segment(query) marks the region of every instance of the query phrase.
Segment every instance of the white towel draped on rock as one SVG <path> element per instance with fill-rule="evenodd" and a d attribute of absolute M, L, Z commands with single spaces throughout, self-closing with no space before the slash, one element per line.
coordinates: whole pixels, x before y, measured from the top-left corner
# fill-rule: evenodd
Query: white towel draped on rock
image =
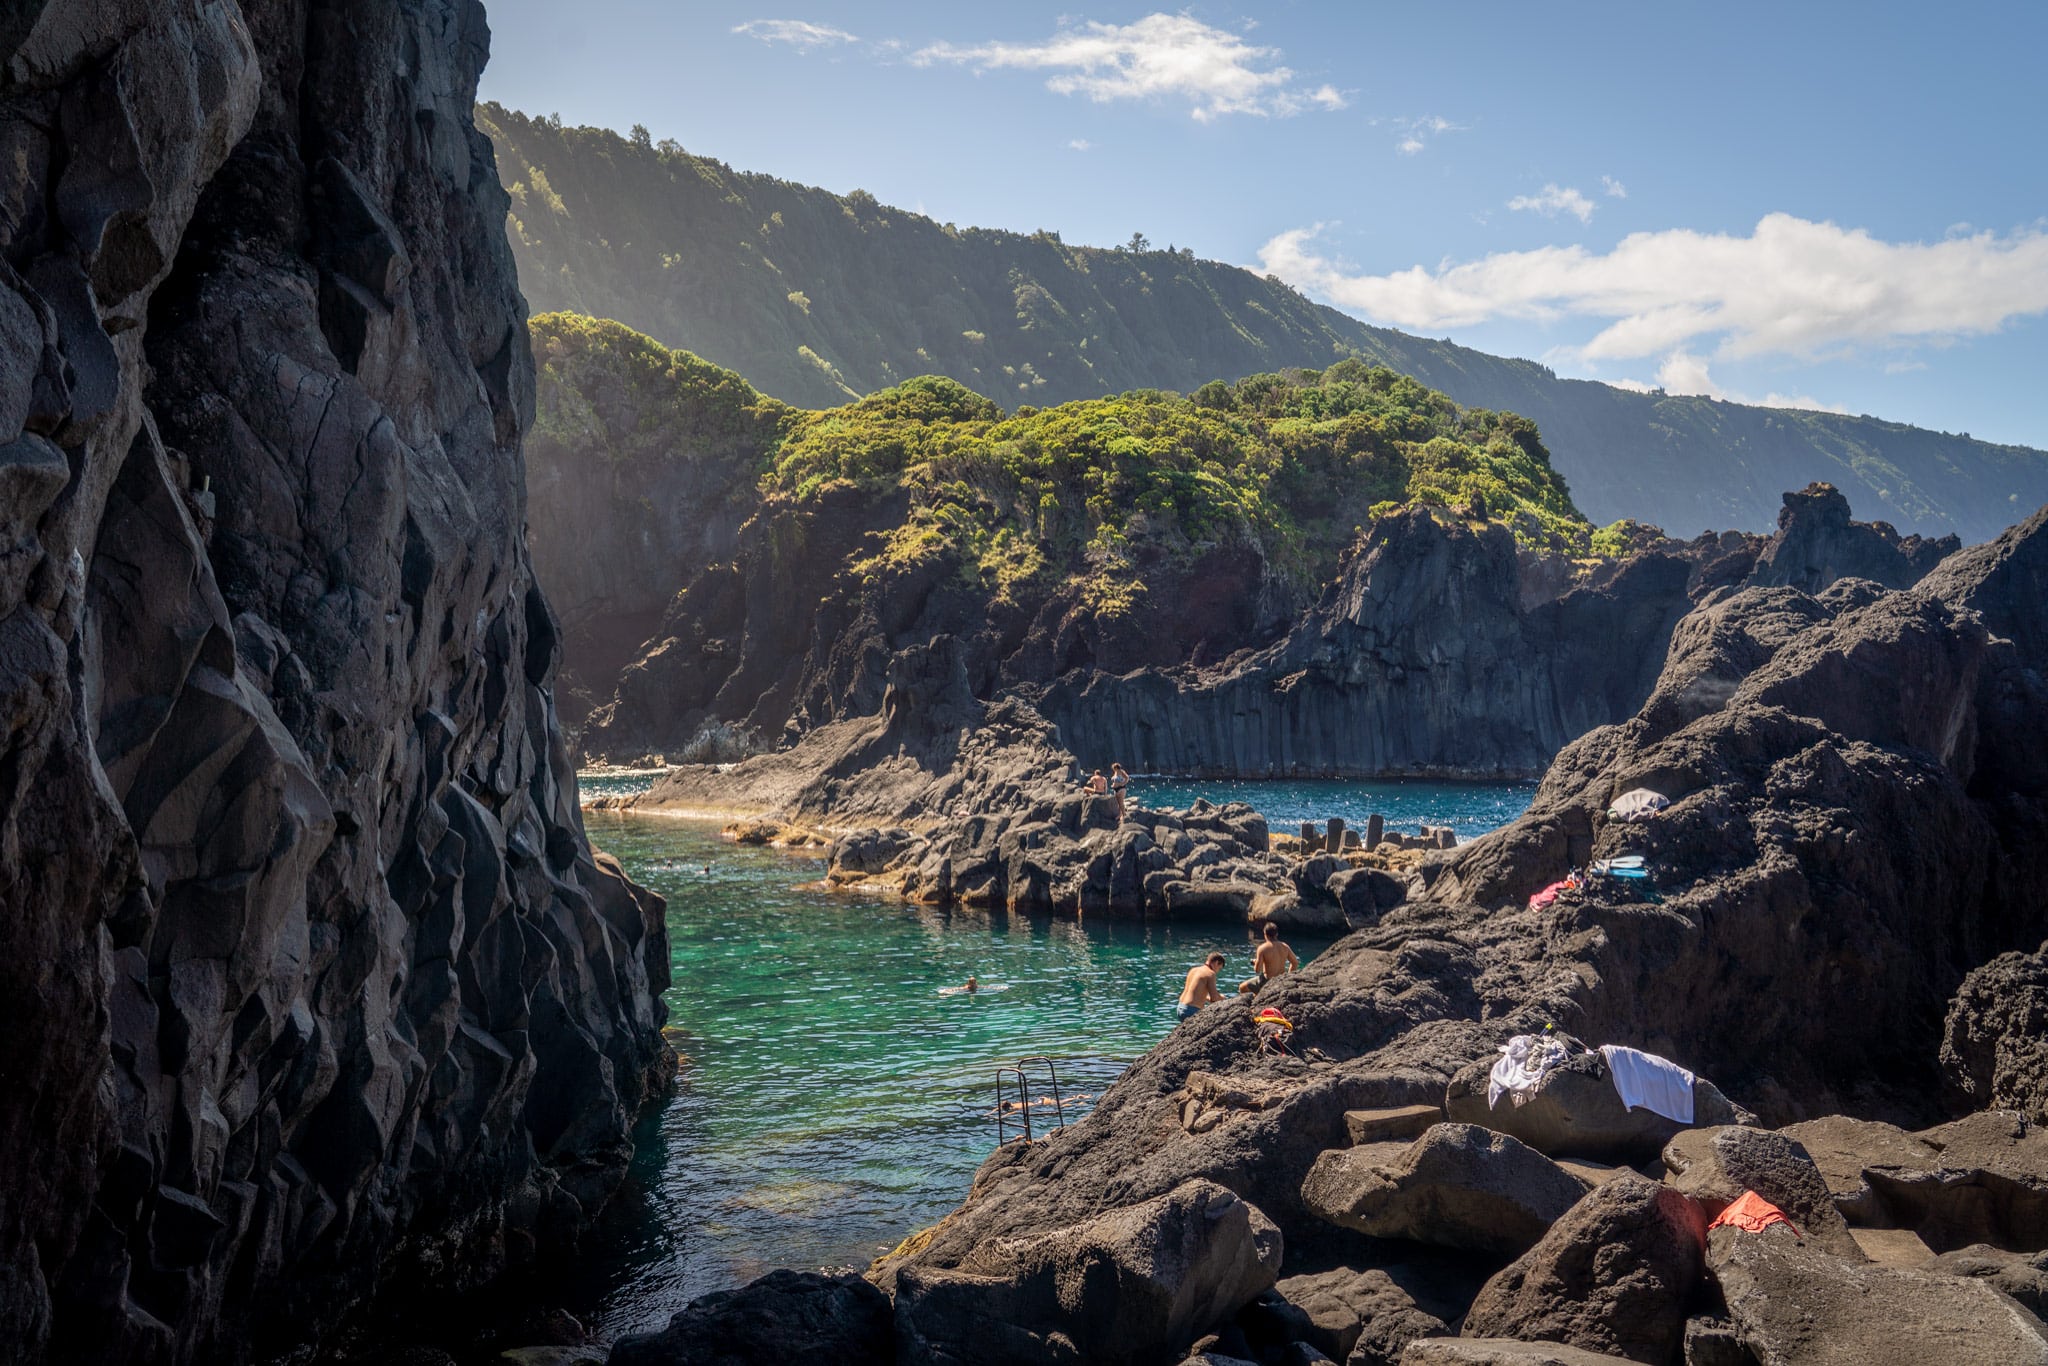
<path fill-rule="evenodd" d="M 1549 1037 L 1525 1034 L 1514 1036 L 1500 1048 L 1501 1057 L 1494 1065 L 1489 1075 L 1488 1095 L 1489 1109 L 1495 1107 L 1502 1093 L 1509 1094 L 1514 1105 L 1521 1106 L 1532 1096 L 1548 1072 L 1566 1060 L 1567 1050 L 1561 1041 Z"/>
<path fill-rule="evenodd" d="M 1665 1058 L 1624 1046 L 1604 1045 L 1600 1049 L 1619 1097 L 1627 1108 L 1644 1108 L 1681 1124 L 1694 1123 L 1694 1074 Z"/>

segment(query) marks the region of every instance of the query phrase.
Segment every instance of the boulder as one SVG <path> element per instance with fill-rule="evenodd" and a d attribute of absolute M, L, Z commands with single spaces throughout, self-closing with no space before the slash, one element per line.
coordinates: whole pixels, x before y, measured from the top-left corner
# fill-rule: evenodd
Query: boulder
<path fill-rule="evenodd" d="M 1436 1105 L 1411 1105 L 1389 1108 L 1347 1111 L 1345 1115 L 1346 1130 L 1354 1146 L 1395 1141 L 1413 1141 L 1444 1120 L 1443 1107 Z"/>
<path fill-rule="evenodd" d="M 1939 1164 L 1939 1153 L 1930 1145 L 1892 1124 L 1832 1116 L 1785 1126 L 1777 1132 L 1801 1145 L 1825 1180 L 1836 1205 L 1850 1224 L 1866 1227 L 1882 1227 L 1891 1222 L 1892 1216 L 1885 1210 L 1869 1179 L 1871 1172 L 1899 1174 L 1931 1171 Z"/>
<path fill-rule="evenodd" d="M 1464 1299 L 1456 1291 L 1470 1282 L 1455 1269 L 1433 1264 L 1399 1264 L 1362 1270 L 1340 1269 L 1282 1279 L 1269 1297 L 1285 1310 L 1290 1328 L 1284 1335 L 1309 1345 L 1331 1359 L 1352 1366 L 1395 1366 L 1407 1343 L 1419 1337 L 1446 1334 L 1463 1309 Z M 1248 1333 L 1256 1345 L 1261 1335 Z"/>
<path fill-rule="evenodd" d="M 1924 1268 L 1932 1272 L 1979 1280 L 2010 1297 L 2036 1316 L 2048 1316 L 2048 1252 L 2013 1253 L 1982 1244 L 1976 1244 L 1933 1257 Z"/>
<path fill-rule="evenodd" d="M 2041 952 L 2003 954 L 1969 973 L 1954 997 L 1946 1018 L 1940 1060 L 1948 1090 L 1961 1107 L 2015 1110 L 2038 1122 L 2048 1120 L 2048 945 Z"/>
<path fill-rule="evenodd" d="M 1346 915 L 1367 924 L 1375 922 L 1379 916 L 1401 904 L 1407 896 L 1407 883 L 1377 868 L 1351 868 L 1334 874 L 1325 883 L 1327 893 L 1342 908 Z"/>
<path fill-rule="evenodd" d="M 1481 1291 L 1464 1320 L 1462 1334 L 1476 1338 L 1504 1337 L 1555 1342 L 1661 1366 L 1682 1348 L 1689 1298 L 1703 1271 L 1706 1220 L 1696 1202 L 1668 1187 L 1630 1173 L 1597 1188 L 1566 1213 L 1531 1249 L 1492 1278 Z"/>
<path fill-rule="evenodd" d="M 1716 1229 L 1709 1238 L 1708 1266 L 1718 1284 L 1739 1337 L 1758 1361 L 1819 1366 L 1928 1366 L 1932 1363 L 1967 1362 L 1974 1366 L 2038 1366 L 2048 1359 L 2048 1331 L 2038 1319 L 1980 1279 L 1847 1262 L 1802 1242 L 1791 1229 L 1778 1224 L 1757 1235 L 1735 1228 Z"/>
<path fill-rule="evenodd" d="M 2048 1132 L 2012 1112 L 1986 1111 L 1915 1135 L 1939 1154 L 1934 1170 L 1871 1169 L 1865 1173 L 1881 1203 L 1897 1225 L 1913 1229 L 1938 1253 L 1981 1242 L 2016 1252 L 2048 1249 Z"/>
<path fill-rule="evenodd" d="M 1109 1366 L 1156 1361 L 1206 1328 L 1231 1317 L 1276 1281 L 1283 1245 L 1279 1229 L 1254 1207 L 1212 1181 L 1193 1180 L 1167 1194 L 1036 1238 L 1000 1239 L 982 1245 L 958 1267 L 904 1266 L 896 1278 L 897 1360 L 904 1366 L 1038 1366 L 1047 1361 L 1085 1361 Z"/>
<path fill-rule="evenodd" d="M 1574 1156 L 1627 1164 L 1653 1159 L 1670 1139 L 1686 1127 L 1646 1109 L 1630 1109 L 1622 1104 L 1598 1052 L 1576 1055 L 1546 1075 L 1542 1085 L 1519 1106 L 1508 1095 L 1490 1107 L 1487 1098 L 1487 1078 L 1495 1059 L 1492 1053 L 1465 1066 L 1453 1078 L 1446 1093 L 1446 1112 L 1451 1120 L 1481 1124 L 1512 1135 L 1549 1156 Z M 1734 1104 L 1703 1076 L 1695 1083 L 1695 1125 L 1753 1124 L 1755 1118 Z"/>
<path fill-rule="evenodd" d="M 1511 1256 L 1526 1250 L 1587 1191 L 1584 1183 L 1517 1139 L 1475 1125 L 1448 1123 L 1436 1125 L 1411 1144 L 1385 1143 L 1323 1152 L 1302 1185 L 1302 1199 L 1311 1211 L 1336 1225 L 1372 1235 Z"/>
<path fill-rule="evenodd" d="M 1833 1199 L 1829 1186 L 1804 1148 L 1796 1140 L 1771 1131 L 1733 1126 L 1688 1130 L 1675 1137 L 1662 1151 L 1669 1186 L 1698 1201 L 1710 1220 L 1749 1190 L 1780 1208 L 1812 1245 L 1855 1262 L 1864 1259 Z"/>
<path fill-rule="evenodd" d="M 837 1366 L 883 1366 L 892 1360 L 892 1320 L 888 1297 L 856 1275 L 835 1276 L 782 1269 L 738 1289 L 704 1296 L 673 1316 L 663 1330 L 621 1338 L 611 1351 L 610 1366 L 791 1366 L 797 1362 L 830 1360 Z"/>
<path fill-rule="evenodd" d="M 1292 891 L 1262 892 L 1252 898 L 1246 913 L 1247 924 L 1257 928 L 1270 922 L 1284 931 L 1304 931 L 1339 934 L 1350 928 L 1345 914 L 1337 905 L 1326 900 L 1307 899 Z"/>
<path fill-rule="evenodd" d="M 1685 1366 L 1756 1366 L 1756 1362 L 1741 1339 L 1733 1324 L 1724 1318 L 1696 1317 L 1687 1321 L 1684 1338 L 1683 1359 Z"/>

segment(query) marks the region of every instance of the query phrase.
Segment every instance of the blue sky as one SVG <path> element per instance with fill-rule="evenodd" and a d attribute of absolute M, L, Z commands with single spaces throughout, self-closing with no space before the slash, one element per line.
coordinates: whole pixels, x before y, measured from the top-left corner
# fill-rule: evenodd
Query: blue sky
<path fill-rule="evenodd" d="M 1134 233 L 1275 274 L 1358 317 L 1498 353 L 1541 358 L 1564 374 L 1756 401 L 1802 402 L 2048 448 L 2048 79 L 2048 4 L 1279 4 L 1098 8 L 653 0 L 487 0 L 495 42 L 482 94 L 525 111 L 624 130 L 634 123 L 740 168 L 878 197 L 961 225 L 1058 230 L 1069 241 L 1116 244 Z"/>

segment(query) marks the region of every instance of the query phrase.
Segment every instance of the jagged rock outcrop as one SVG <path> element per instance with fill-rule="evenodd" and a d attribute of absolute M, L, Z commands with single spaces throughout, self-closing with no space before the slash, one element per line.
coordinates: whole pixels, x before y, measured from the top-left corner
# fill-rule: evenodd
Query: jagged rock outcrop
<path fill-rule="evenodd" d="M 1749 581 L 1756 586 L 1788 586 L 1816 595 L 1835 581 L 1847 578 L 1867 579 L 1893 589 L 1910 587 L 1961 546 L 1960 538 L 1952 534 L 1943 537 L 1901 536 L 1888 522 L 1852 522 L 1848 498 L 1831 484 L 1817 482 L 1798 492 L 1786 492 L 1777 534 L 1762 548 Z"/>
<path fill-rule="evenodd" d="M 983 1243 L 1153 1197 L 1196 1175 L 1230 1186 L 1268 1212 L 1294 1243 L 1318 1227 L 1314 1202 L 1288 1196 L 1319 1164 L 1375 1166 L 1373 1149 L 1333 1157 L 1348 1141 L 1332 1108 L 1440 1102 L 1449 1080 L 1512 1034 L 1555 1025 L 1585 1039 L 1626 1043 L 1684 1061 L 1773 1124 L 1836 1112 L 1922 1124 L 1940 1117 L 1937 1059 L 1947 1003 L 1966 972 L 2001 952 L 2041 941 L 2045 911 L 2015 870 L 2030 867 L 2041 838 L 2038 810 L 2005 783 L 2006 757 L 1988 754 L 2029 714 L 2009 686 L 2042 647 L 2025 587 L 2048 542 L 2048 514 L 1983 549 L 1960 552 L 1910 592 L 1848 579 L 1816 597 L 1784 587 L 1718 589 L 1675 629 L 1662 676 L 1633 720 L 1595 730 L 1560 754 L 1523 819 L 1456 851 L 1425 856 L 1419 894 L 1257 995 L 1291 1019 L 1306 1064 L 1261 1055 L 1250 1008 L 1209 1008 L 1127 1072 L 1086 1119 L 1037 1145 L 1002 1149 L 983 1167 L 963 1207 L 870 1269 L 887 1286 L 907 1267 L 955 1265 Z M 1859 1168 L 1897 1228 L 1918 1229 L 1930 1247 L 2035 1246 L 2043 1163 L 2010 1117 L 1989 1113 L 1916 1135 L 1940 1167 L 1901 1175 Z M 1536 909 L 1526 899 L 1570 868 L 1626 850 L 1646 856 L 1655 894 L 1599 879 Z M 1672 795 L 1673 805 L 1640 824 L 1606 818 L 1613 796 L 1641 784 Z M 1257 1101 L 1216 1123 L 1186 1118 L 1199 1075 L 1209 1093 L 1236 1088 Z M 1842 1250 L 1810 1273 L 1877 1285 Z M 1930 1313 L 1965 1302 L 1974 1291 L 1927 1288 Z M 1738 1308 L 1740 1330 L 1760 1344 L 1778 1327 Z M 1392 1253 L 1353 1245 L 1344 1265 L 1363 1270 Z"/>
<path fill-rule="evenodd" d="M 1438 773 L 1469 776 L 1539 772 L 1559 747 L 1592 727 L 1625 716 L 1648 691 L 1673 623 L 1689 608 L 1687 563 L 1662 553 L 1637 557 L 1602 587 L 1569 592 L 1524 610 L 1513 537 L 1497 523 L 1473 531 L 1416 509 L 1381 518 L 1344 574 L 1279 644 L 1227 669 L 1189 676 L 1152 668 L 1129 674 L 1069 674 L 1044 692 L 1038 705 L 1086 765 L 1119 760 L 1136 770 L 1219 775 Z"/>
<path fill-rule="evenodd" d="M 0 917 L 0 1355 L 11 1361 L 231 1362 L 304 1340 L 399 1273 L 419 1288 L 459 1286 L 568 1240 L 622 1178 L 631 1114 L 666 1071 L 658 992 L 668 969 L 661 905 L 587 847 L 551 699 L 559 631 L 527 564 L 520 445 L 533 402 L 523 310 L 499 231 L 506 203 L 469 113 L 488 37 L 480 4 L 312 0 L 54 1 L 14 7 L 0 24 L 0 137 L 9 169 L 0 197 Z"/>
<path fill-rule="evenodd" d="M 2020 1111 L 2035 1122 L 2048 1122 L 2048 952 L 2004 954 L 1970 972 L 1956 994 L 1946 1017 L 1941 1055 L 1944 1078 L 1952 1094 L 1969 1106 Z"/>

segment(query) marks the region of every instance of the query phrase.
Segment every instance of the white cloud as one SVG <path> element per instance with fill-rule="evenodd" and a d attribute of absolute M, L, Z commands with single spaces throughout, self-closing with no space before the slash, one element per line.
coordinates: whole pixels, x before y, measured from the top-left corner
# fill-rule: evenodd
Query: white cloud
<path fill-rule="evenodd" d="M 1085 152 L 1091 150 L 1094 145 L 1091 141 L 1085 138 L 1075 138 L 1069 140 L 1067 144 L 1069 148 L 1078 152 Z"/>
<path fill-rule="evenodd" d="M 1926 362 L 1917 360 L 1895 360 L 1885 364 L 1882 371 L 1887 374 L 1901 374 L 1928 369 Z"/>
<path fill-rule="evenodd" d="M 951 63 L 982 71 L 1004 69 L 1047 71 L 1047 87 L 1058 94 L 1081 95 L 1097 102 L 1163 98 L 1185 100 L 1193 117 L 1204 122 L 1229 113 L 1287 117 L 1312 107 L 1328 110 L 1345 109 L 1349 100 L 1331 85 L 1303 91 L 1291 69 L 1278 63 L 1280 50 L 1251 44 L 1240 35 L 1202 23 L 1189 15 L 1156 13 L 1124 26 L 1097 22 L 1061 27 L 1051 38 L 1035 43 L 932 44 L 911 55 L 914 64 Z"/>
<path fill-rule="evenodd" d="M 1776 408 L 1804 409 L 1836 413 L 1848 413 L 1844 405 L 1826 402 L 1806 395 L 1786 395 L 1773 391 L 1759 398 L 1727 389 L 1715 380 L 1705 359 L 1679 348 L 1665 356 L 1657 372 L 1658 383 L 1654 386 L 1630 379 L 1604 380 L 1610 387 L 1637 393 L 1663 392 L 1675 395 L 1702 396 L 1729 402 Z"/>
<path fill-rule="evenodd" d="M 1601 179 L 1604 192 L 1606 196 L 1619 199 L 1627 199 L 1627 190 L 1624 184 L 1611 176 L 1602 175 Z"/>
<path fill-rule="evenodd" d="M 1909 341 L 1927 344 L 1994 331 L 2012 319 L 2048 312 L 2048 230 L 2026 228 L 2003 237 L 1987 232 L 1930 243 L 1889 243 L 1862 231 L 1779 213 L 1765 217 L 1748 237 L 1674 230 L 1631 234 L 1604 254 L 1578 246 L 1542 248 L 1377 275 L 1354 273 L 1316 249 L 1317 228 L 1294 229 L 1273 237 L 1259 252 L 1263 269 L 1344 307 L 1395 325 L 1432 331 L 1502 318 L 1544 321 L 1575 317 L 1608 321 L 1577 353 L 1587 361 L 1666 355 L 1714 338 L 1721 358 L 1770 354 L 1815 355 L 1825 349 Z"/>
<path fill-rule="evenodd" d="M 1415 155 L 1425 150 L 1432 138 L 1445 132 L 1463 131 L 1463 127 L 1440 116 L 1427 116 L 1396 118 L 1388 121 L 1401 134 L 1396 149 L 1401 155 Z"/>
<path fill-rule="evenodd" d="M 806 51 L 859 41 L 856 36 L 846 31 L 801 20 L 775 19 L 751 20 L 733 27 L 732 32 L 770 43 L 781 43 Z"/>
<path fill-rule="evenodd" d="M 1707 361 L 1681 349 L 1673 351 L 1665 357 L 1657 372 L 1658 385 L 1670 394 L 1697 395 L 1720 399 L 1728 396 L 1712 378 Z"/>
<path fill-rule="evenodd" d="M 1595 204 L 1576 188 L 1562 187 L 1548 182 L 1538 194 L 1517 196 L 1506 203 L 1509 210 L 1537 212 L 1547 217 L 1555 217 L 1560 212 L 1569 212 L 1578 218 L 1581 223 L 1588 223 L 1595 210 Z"/>

